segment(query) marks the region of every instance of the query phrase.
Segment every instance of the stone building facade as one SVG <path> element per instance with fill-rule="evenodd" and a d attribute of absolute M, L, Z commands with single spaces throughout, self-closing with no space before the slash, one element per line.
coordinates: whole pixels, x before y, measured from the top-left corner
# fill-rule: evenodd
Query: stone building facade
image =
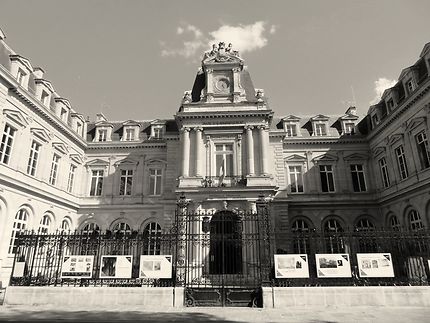
<path fill-rule="evenodd" d="M 195 211 L 255 211 L 257 200 L 262 197 L 270 203 L 270 218 L 279 234 L 283 237 L 296 230 L 338 231 L 348 228 L 365 229 L 380 227 L 416 230 L 428 226 L 430 219 L 430 163 L 428 139 L 430 126 L 430 44 L 425 45 L 417 63 L 402 71 L 397 84 L 385 92 L 380 102 L 370 108 L 366 118 L 358 118 L 356 107 L 351 107 L 342 115 L 302 116 L 293 111 L 287 116 L 277 117 L 269 106 L 263 90 L 254 87 L 248 70 L 238 52 L 221 43 L 205 54 L 191 90 L 185 92 L 181 106 L 172 119 L 110 121 L 101 112 L 93 122 L 85 119 L 45 78 L 43 69 L 32 65 L 29 60 L 13 51 L 5 42 L 5 35 L 0 31 L 0 126 L 1 136 L 0 159 L 0 276 L 3 285 L 7 285 L 13 260 L 15 234 L 22 230 L 34 230 L 43 233 L 74 230 L 90 231 L 157 232 L 169 229 L 174 218 L 178 196 L 184 194 L 189 201 L 189 209 Z"/>

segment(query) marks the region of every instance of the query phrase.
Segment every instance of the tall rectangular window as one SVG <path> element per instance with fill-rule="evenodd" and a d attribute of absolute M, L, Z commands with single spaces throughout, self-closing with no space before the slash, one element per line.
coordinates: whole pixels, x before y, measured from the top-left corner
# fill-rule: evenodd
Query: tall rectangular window
<path fill-rule="evenodd" d="M 17 74 L 17 82 L 22 86 L 24 86 L 24 82 L 26 75 L 26 73 L 20 68 L 19 67 Z"/>
<path fill-rule="evenodd" d="M 98 132 L 98 140 L 99 142 L 103 142 L 107 141 L 107 130 L 105 129 L 99 129 Z"/>
<path fill-rule="evenodd" d="M 430 167 L 430 155 L 428 142 L 427 137 L 425 132 L 422 132 L 418 134 L 417 133 L 416 138 L 417 148 L 420 160 L 422 170 L 427 168 Z"/>
<path fill-rule="evenodd" d="M 58 173 L 58 170 L 60 158 L 61 157 L 54 153 L 51 165 L 51 169 L 50 173 L 49 182 L 51 185 L 56 185 Z"/>
<path fill-rule="evenodd" d="M 403 146 L 400 146 L 395 149 L 395 153 L 397 157 L 397 161 L 399 170 L 400 176 L 402 180 L 407 178 L 408 176 L 408 172 L 406 160 Z"/>
<path fill-rule="evenodd" d="M 126 141 L 133 141 L 135 138 L 135 129 L 130 128 L 125 130 L 126 137 Z"/>
<path fill-rule="evenodd" d="M 153 137 L 157 139 L 161 139 L 162 137 L 162 128 L 160 127 L 155 127 L 153 128 L 153 132 L 154 136 Z"/>
<path fill-rule="evenodd" d="M 121 170 L 120 185 L 119 195 L 131 195 L 132 186 L 133 174 L 133 170 Z"/>
<path fill-rule="evenodd" d="M 73 188 L 75 175 L 77 167 L 74 165 L 70 165 L 69 174 L 68 180 L 67 189 L 68 192 L 72 192 Z"/>
<path fill-rule="evenodd" d="M 383 157 L 378 161 L 381 173 L 383 184 L 385 188 L 388 188 L 390 185 L 390 181 L 389 176 L 388 169 L 385 157 Z"/>
<path fill-rule="evenodd" d="M 292 137 L 297 136 L 297 131 L 296 124 L 287 124 L 286 127 L 286 132 L 288 137 Z"/>
<path fill-rule="evenodd" d="M 149 194 L 152 195 L 161 195 L 161 189 L 162 173 L 161 169 L 151 169 L 149 170 L 150 178 L 150 187 Z"/>
<path fill-rule="evenodd" d="M 350 165 L 351 172 L 354 192 L 365 192 L 366 190 L 365 177 L 364 172 L 363 165 L 359 164 L 352 164 L 354 165 Z"/>
<path fill-rule="evenodd" d="M 407 82 L 407 86 L 408 94 L 409 94 L 413 92 L 414 88 L 412 80 L 410 80 Z"/>
<path fill-rule="evenodd" d="M 353 134 L 355 125 L 356 124 L 348 122 L 346 123 L 345 124 L 345 133 L 346 135 L 350 135 Z"/>
<path fill-rule="evenodd" d="M 41 145 L 37 142 L 33 140 L 31 146 L 30 150 L 30 154 L 28 162 L 27 170 L 27 174 L 34 176 L 36 172 L 36 170 L 39 154 Z"/>
<path fill-rule="evenodd" d="M 62 121 L 67 122 L 67 110 L 63 108 L 61 110 L 61 116 L 60 116 Z"/>
<path fill-rule="evenodd" d="M 294 193 L 299 193 L 304 191 L 303 186 L 303 179 L 302 166 L 289 166 L 289 174 L 290 178 L 291 192 Z"/>
<path fill-rule="evenodd" d="M 12 128 L 10 125 L 6 124 L 4 129 L 0 146 L 0 162 L 4 164 L 8 164 L 9 163 L 12 147 L 14 136 L 16 132 L 16 129 Z"/>
<path fill-rule="evenodd" d="M 49 104 L 49 95 L 46 91 L 42 90 L 41 97 L 41 102 L 46 106 L 50 105 Z"/>
<path fill-rule="evenodd" d="M 216 176 L 224 176 L 224 177 L 233 175 L 233 145 L 231 144 L 217 144 L 215 147 L 215 158 Z"/>
<path fill-rule="evenodd" d="M 315 135 L 318 136 L 325 136 L 327 132 L 326 131 L 326 125 L 322 123 L 316 123 L 315 126 Z"/>
<path fill-rule="evenodd" d="M 90 196 L 101 196 L 102 192 L 103 185 L 103 181 L 104 171 L 102 170 L 93 170 L 92 172 L 91 185 L 90 192 Z"/>
<path fill-rule="evenodd" d="M 332 165 L 321 165 L 319 166 L 320 170 L 320 174 L 321 182 L 322 192 L 335 192 L 334 181 L 333 169 Z"/>

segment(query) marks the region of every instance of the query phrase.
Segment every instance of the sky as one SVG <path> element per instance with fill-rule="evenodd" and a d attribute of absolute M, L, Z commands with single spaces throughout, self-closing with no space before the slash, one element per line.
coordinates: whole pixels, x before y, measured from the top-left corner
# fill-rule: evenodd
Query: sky
<path fill-rule="evenodd" d="M 40 66 L 46 71 L 45 78 L 51 81 L 57 93 L 69 99 L 74 109 L 93 120 L 97 112 L 103 112 L 109 120 L 150 120 L 160 118 L 172 118 L 179 108 L 184 91 L 191 89 L 204 52 L 210 50 L 212 43 L 222 41 L 233 44 L 247 64 L 255 87 L 264 89 L 271 108 L 277 116 L 326 114 L 341 115 L 351 105 L 356 105 L 359 115 L 364 115 L 385 88 L 392 86 L 402 69 L 415 63 L 425 43 L 430 41 L 429 22 L 430 0 L 353 0 L 241 1 L 224 1 L 110 0 L 48 0 L 29 1 L 13 0 L 0 0 L 0 27 L 7 36 L 6 41 L 17 53 L 29 59 L 33 66 Z"/>

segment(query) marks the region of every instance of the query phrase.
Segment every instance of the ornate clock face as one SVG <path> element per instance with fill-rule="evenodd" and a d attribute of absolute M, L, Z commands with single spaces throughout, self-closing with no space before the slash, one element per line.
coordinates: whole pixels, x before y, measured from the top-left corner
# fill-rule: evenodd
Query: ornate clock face
<path fill-rule="evenodd" d="M 216 79 L 214 83 L 215 87 L 215 91 L 218 93 L 229 93 L 230 91 L 230 83 L 229 79 L 225 77 L 221 77 L 221 78 Z"/>

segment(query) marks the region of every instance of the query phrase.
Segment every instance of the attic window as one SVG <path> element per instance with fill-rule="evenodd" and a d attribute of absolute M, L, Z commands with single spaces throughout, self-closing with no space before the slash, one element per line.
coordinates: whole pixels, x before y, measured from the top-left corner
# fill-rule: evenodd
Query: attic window
<path fill-rule="evenodd" d="M 374 114 L 372 117 L 373 126 L 375 126 L 379 124 L 379 119 L 377 114 Z"/>
<path fill-rule="evenodd" d="M 153 126 L 152 129 L 152 138 L 157 139 L 161 139 L 163 136 L 163 127 L 161 126 Z"/>
<path fill-rule="evenodd" d="M 387 104 L 390 111 L 394 108 L 394 103 L 393 99 L 389 99 L 391 100 L 388 100 Z"/>
<path fill-rule="evenodd" d="M 60 114 L 61 120 L 63 120 L 65 123 L 67 120 L 67 110 L 63 108 L 61 110 L 61 116 Z"/>
<path fill-rule="evenodd" d="M 414 86 L 412 80 L 408 80 L 406 84 L 407 86 L 408 94 L 412 93 L 414 89 Z"/>
<path fill-rule="evenodd" d="M 125 130 L 125 138 L 126 136 L 125 140 L 127 141 L 131 141 L 135 140 L 135 129 L 133 128 L 129 128 Z"/>
<path fill-rule="evenodd" d="M 48 106 L 49 102 L 49 95 L 46 91 L 42 90 L 41 97 L 41 102 L 46 106 Z"/>
<path fill-rule="evenodd" d="M 346 121 L 345 126 L 344 134 L 349 135 L 353 134 L 354 130 L 355 124 L 351 122 L 347 122 Z"/>
<path fill-rule="evenodd" d="M 98 132 L 98 140 L 99 142 L 103 142 L 107 141 L 107 130 L 105 129 L 99 129 Z"/>
<path fill-rule="evenodd" d="M 286 132 L 288 137 L 293 137 L 297 136 L 297 128 L 296 124 L 286 124 Z"/>
<path fill-rule="evenodd" d="M 19 67 L 17 74 L 17 81 L 21 86 L 25 86 L 25 78 L 27 74 L 20 68 Z"/>
<path fill-rule="evenodd" d="M 78 122 L 77 125 L 77 127 L 76 132 L 80 135 L 82 135 L 82 124 Z"/>
<path fill-rule="evenodd" d="M 318 136 L 325 136 L 327 133 L 326 129 L 326 125 L 323 123 L 316 123 L 315 126 L 315 135 Z"/>

